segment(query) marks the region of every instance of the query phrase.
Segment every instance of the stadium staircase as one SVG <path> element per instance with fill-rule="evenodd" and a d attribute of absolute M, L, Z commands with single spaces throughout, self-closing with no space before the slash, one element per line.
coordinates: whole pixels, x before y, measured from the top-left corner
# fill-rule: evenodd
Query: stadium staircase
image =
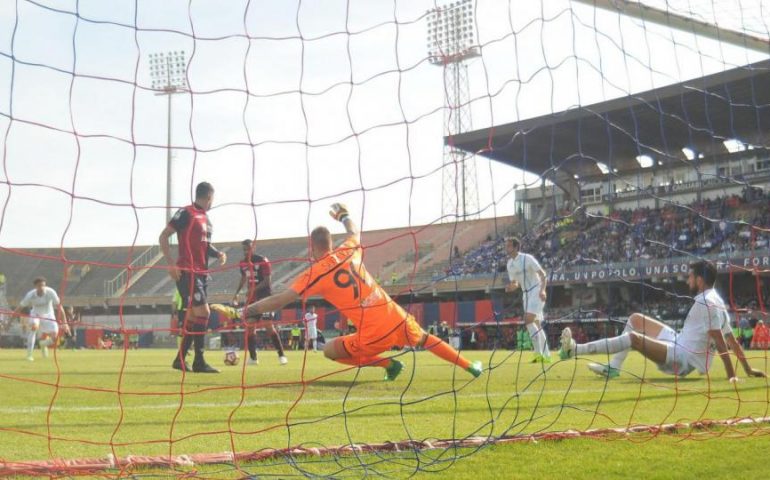
<path fill-rule="evenodd" d="M 113 278 L 104 282 L 104 294 L 105 298 L 113 298 L 120 297 L 138 281 L 162 259 L 163 255 L 159 245 L 154 245 L 149 247 L 135 258 L 127 267 L 122 270 Z"/>

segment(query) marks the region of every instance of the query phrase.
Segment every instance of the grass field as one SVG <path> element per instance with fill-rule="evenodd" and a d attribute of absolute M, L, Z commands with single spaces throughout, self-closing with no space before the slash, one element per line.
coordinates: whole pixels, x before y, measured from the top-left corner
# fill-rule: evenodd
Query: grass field
<path fill-rule="evenodd" d="M 715 366 L 710 377 L 695 375 L 679 380 L 663 375 L 637 354 L 630 354 L 624 375 L 607 383 L 584 368 L 589 358 L 555 363 L 545 368 L 527 363 L 531 353 L 468 351 L 469 358 L 483 360 L 490 369 L 478 380 L 425 352 L 404 354 L 400 357 L 409 366 L 395 382 L 382 382 L 382 370 L 374 368 L 344 370 L 318 353 L 290 352 L 288 366 L 279 366 L 274 352 L 262 352 L 259 366 L 224 367 L 221 352 L 209 352 L 209 361 L 223 370 L 219 375 L 186 374 L 170 369 L 172 350 L 104 351 L 58 351 L 55 358 L 27 363 L 21 350 L 0 350 L 0 410 L 3 420 L 0 435 L 0 459 L 7 461 L 137 455 L 212 453 L 301 446 L 313 447 L 398 441 L 528 434 L 545 432 L 770 415 L 770 392 L 766 379 L 747 379 L 735 387 L 726 381 L 721 365 Z M 690 449 L 702 468 L 710 461 L 730 469 L 749 450 L 770 447 L 766 427 L 753 426 L 709 431 L 686 431 L 664 438 L 641 435 L 626 439 L 572 440 L 486 447 L 477 453 L 472 449 L 438 450 L 397 455 L 366 455 L 351 459 L 306 458 L 291 466 L 283 459 L 242 468 L 248 473 L 290 476 L 306 473 L 354 478 L 377 473 L 401 478 L 417 471 L 436 471 L 454 478 L 547 478 L 560 468 L 570 471 L 573 478 L 594 478 L 607 468 L 607 477 L 629 469 L 640 472 L 634 461 L 655 464 L 656 454 L 668 459 L 675 450 Z M 233 467 L 219 465 L 203 469 L 215 476 L 237 473 Z M 751 352 L 754 367 L 768 369 L 765 353 Z"/>

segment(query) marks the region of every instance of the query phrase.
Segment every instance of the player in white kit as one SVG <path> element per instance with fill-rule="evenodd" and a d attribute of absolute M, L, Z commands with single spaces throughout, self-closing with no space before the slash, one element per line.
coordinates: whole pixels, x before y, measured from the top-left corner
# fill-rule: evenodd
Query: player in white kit
<path fill-rule="evenodd" d="M 316 343 L 318 334 L 317 333 L 317 323 L 318 315 L 314 312 L 316 311 L 315 306 L 310 306 L 307 312 L 304 317 L 304 321 L 306 326 L 306 349 L 311 350 L 315 352 L 317 349 Z"/>
<path fill-rule="evenodd" d="M 58 337 L 59 325 L 56 315 L 57 311 L 62 322 L 66 318 L 58 295 L 55 290 L 47 286 L 45 277 L 38 277 L 33 281 L 35 287 L 26 294 L 12 315 L 18 316 L 25 307 L 30 309 L 29 315 L 21 322 L 26 325 L 27 337 L 27 361 L 34 361 L 33 354 L 36 340 L 39 339 L 43 357 L 48 357 L 48 346 L 52 345 Z M 65 322 L 64 329 L 68 328 Z"/>
<path fill-rule="evenodd" d="M 729 382 L 735 382 L 737 378 L 727 347 L 733 350 L 747 375 L 753 377 L 765 377 L 765 373 L 750 366 L 740 345 L 733 335 L 726 306 L 722 298 L 714 288 L 717 272 L 716 267 L 708 261 L 698 261 L 689 265 L 688 286 L 694 297 L 694 302 L 688 313 L 681 332 L 677 333 L 670 327 L 652 318 L 636 312 L 630 316 L 623 333 L 619 336 L 582 344 L 575 344 L 569 328 L 565 328 L 561 337 L 560 357 L 564 359 L 587 354 L 614 354 L 608 364 L 589 364 L 588 368 L 593 372 L 608 378 L 619 377 L 622 364 L 631 349 L 636 350 L 656 364 L 661 372 L 682 377 L 695 370 L 702 374 L 708 373 L 715 356 L 722 358 Z"/>
<path fill-rule="evenodd" d="M 520 252 L 520 240 L 515 237 L 508 237 L 506 241 L 506 250 L 509 256 L 507 263 L 507 268 L 509 283 L 505 288 L 506 292 L 513 292 L 521 288 L 525 325 L 531 338 L 535 353 L 532 363 L 550 363 L 551 359 L 546 337 L 542 324 L 544 319 L 543 312 L 546 299 L 546 272 L 532 255 Z"/>

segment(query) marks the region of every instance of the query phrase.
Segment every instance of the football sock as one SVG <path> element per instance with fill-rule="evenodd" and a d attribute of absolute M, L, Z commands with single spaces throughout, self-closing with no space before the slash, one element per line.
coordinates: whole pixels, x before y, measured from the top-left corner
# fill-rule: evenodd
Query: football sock
<path fill-rule="evenodd" d="M 458 351 L 448 344 L 437 337 L 429 334 L 424 344 L 424 348 L 433 354 L 449 362 L 454 364 L 463 369 L 467 369 L 470 365 L 470 361 L 464 358 Z"/>
<path fill-rule="evenodd" d="M 276 329 L 272 329 L 271 334 L 271 340 L 273 345 L 277 352 L 279 357 L 284 356 L 284 351 L 281 340 L 278 334 L 275 330 Z"/>
<path fill-rule="evenodd" d="M 183 333 L 183 339 L 180 347 L 180 351 L 181 357 L 180 361 L 184 361 L 184 360 L 192 344 L 193 340 L 193 336 L 192 332 L 187 332 Z"/>
<path fill-rule="evenodd" d="M 547 341 L 545 333 L 540 326 L 539 322 L 526 323 L 526 327 L 530 335 L 535 352 L 542 355 L 546 349 L 546 345 Z"/>
<path fill-rule="evenodd" d="M 597 340 L 592 342 L 576 345 L 575 349 L 575 353 L 579 355 L 600 353 L 607 354 L 615 353 L 630 349 L 631 345 L 631 338 L 629 333 L 624 333 L 619 336 Z"/>
<path fill-rule="evenodd" d="M 251 360 L 257 360 L 257 352 L 256 348 L 257 344 L 257 338 L 256 334 L 252 333 L 247 336 L 247 343 L 249 354 Z"/>
<path fill-rule="evenodd" d="M 609 365 L 613 368 L 620 369 L 628 354 L 629 350 L 630 349 L 626 349 L 615 354 L 610 360 Z M 634 330 L 633 329 L 628 321 L 627 322 L 623 331 L 623 334 L 627 334 Z"/>
<path fill-rule="evenodd" d="M 208 317 L 196 317 L 195 321 L 193 338 L 194 352 L 194 363 L 204 363 L 205 361 L 203 357 L 206 327 L 208 322 Z"/>
<path fill-rule="evenodd" d="M 27 334 L 27 356 L 32 356 L 33 351 L 34 351 L 36 336 L 36 331 L 29 331 Z"/>

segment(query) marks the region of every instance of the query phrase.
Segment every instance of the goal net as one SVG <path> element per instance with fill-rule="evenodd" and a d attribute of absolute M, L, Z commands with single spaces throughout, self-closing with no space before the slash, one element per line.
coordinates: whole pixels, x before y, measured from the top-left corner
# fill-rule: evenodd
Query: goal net
<path fill-rule="evenodd" d="M 758 1 L 428 1 L 356 2 L 331 0 L 195 2 L 17 0 L 0 4 L 0 365 L 0 453 L 0 475 L 138 475 L 367 477 L 404 478 L 421 472 L 451 472 L 488 444 L 578 437 L 647 440 L 665 432 L 686 438 L 749 437 L 767 433 L 767 381 L 750 375 L 767 370 L 770 247 L 769 60 L 768 5 Z M 348 366 L 326 358 L 323 343 L 353 332 L 345 312 L 320 297 L 303 298 L 276 311 L 273 321 L 256 324 L 257 359 L 246 350 L 251 327 L 214 309 L 206 325 L 205 356 L 218 375 L 172 369 L 181 333 L 172 299 L 176 289 L 157 239 L 175 211 L 191 204 L 198 182 L 212 183 L 211 240 L 229 258 L 222 264 L 211 262 L 207 301 L 238 309 L 244 238 L 271 263 L 273 292 L 283 291 L 314 261 L 308 235 L 318 225 L 327 225 L 338 243 L 346 231 L 327 215 L 331 203 L 343 202 L 362 231 L 363 261 L 373 279 L 424 328 L 484 367 L 479 378 L 419 347 L 383 352 L 406 366 L 394 382 L 382 381 L 383 368 Z M 653 318 L 673 334 L 681 330 L 698 294 L 690 290 L 692 263 L 705 260 L 716 267 L 716 291 L 726 304 L 722 329 L 739 382 L 729 382 L 727 365 L 711 352 L 703 369 L 665 350 L 676 338 L 626 325 L 635 311 Z M 58 337 L 28 328 L 38 314 L 25 299 L 39 276 L 57 292 L 63 306 Z M 531 278 L 513 286 L 508 271 L 511 236 L 544 270 L 542 299 Z M 313 346 L 304 316 L 314 306 L 321 336 Z M 634 350 L 620 363 L 609 346 L 613 338 Z M 631 330 L 663 346 L 663 360 L 656 362 L 647 340 L 634 340 Z M 581 347 L 559 354 L 564 328 Z M 544 303 L 543 314 L 528 322 L 535 295 Z M 286 352 L 280 361 L 271 336 L 274 326 Z"/>

